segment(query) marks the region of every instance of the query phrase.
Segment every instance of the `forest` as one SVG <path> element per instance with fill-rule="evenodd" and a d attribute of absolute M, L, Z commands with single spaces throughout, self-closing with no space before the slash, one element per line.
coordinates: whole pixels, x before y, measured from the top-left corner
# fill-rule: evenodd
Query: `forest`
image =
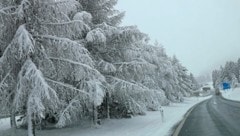
<path fill-rule="evenodd" d="M 137 26 L 122 26 L 121 23 L 125 13 L 118 10 L 113 7 L 117 4 L 117 0 L 9 0 L 0 0 L 0 115 L 10 115 L 12 128 L 27 127 L 29 136 L 35 135 L 35 129 L 38 125 L 43 129 L 53 125 L 56 128 L 62 128 L 82 120 L 87 119 L 92 121 L 93 125 L 98 125 L 100 119 L 121 118 L 130 118 L 137 115 L 144 115 L 146 111 L 157 111 L 161 105 L 167 105 L 171 102 L 180 102 L 184 101 L 184 97 L 189 97 L 199 86 L 193 75 L 183 66 L 176 56 L 168 56 L 163 46 L 157 42 L 151 44 L 149 36 L 138 29 Z M 23 124 L 17 126 L 16 120 L 16 116 L 21 116 L 20 120 Z M 235 78 L 239 79 L 239 74 L 235 74 Z M 226 79 L 233 79 L 232 74 Z M 213 73 L 219 73 L 218 70 Z"/>
<path fill-rule="evenodd" d="M 222 65 L 219 69 L 213 70 L 212 75 L 212 79 L 214 87 L 215 88 L 222 88 L 222 83 L 225 82 L 230 84 L 231 88 L 235 88 L 238 87 L 238 83 L 240 82 L 240 57 L 236 62 L 232 61 L 227 61 L 223 67 Z"/>

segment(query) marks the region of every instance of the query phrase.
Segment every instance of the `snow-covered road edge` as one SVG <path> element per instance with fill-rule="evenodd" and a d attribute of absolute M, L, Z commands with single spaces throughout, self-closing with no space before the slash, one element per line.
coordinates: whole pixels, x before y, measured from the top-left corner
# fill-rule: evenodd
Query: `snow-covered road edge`
<path fill-rule="evenodd" d="M 237 102 L 240 102 L 240 88 L 233 88 L 235 89 L 230 89 L 225 91 L 221 90 L 222 97 L 225 99 Z"/>

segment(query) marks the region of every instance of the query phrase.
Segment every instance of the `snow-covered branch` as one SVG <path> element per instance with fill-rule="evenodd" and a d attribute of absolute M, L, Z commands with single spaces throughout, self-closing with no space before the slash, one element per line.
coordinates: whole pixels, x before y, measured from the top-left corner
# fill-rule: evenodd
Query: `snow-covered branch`
<path fill-rule="evenodd" d="M 28 55 L 29 55 L 34 52 L 34 48 L 35 42 L 33 38 L 30 33 L 26 30 L 25 25 L 20 25 L 12 41 L 8 47 L 5 50 L 3 54 L 3 57 L 7 57 L 10 54 L 15 56 L 15 59 L 20 59 Z"/>
<path fill-rule="evenodd" d="M 58 85 L 65 87 L 78 92 L 82 94 L 89 95 L 91 95 L 89 93 L 82 90 L 76 88 L 71 85 L 65 83 L 52 80 L 52 79 L 47 78 L 45 79 L 49 82 L 51 82 Z"/>
<path fill-rule="evenodd" d="M 82 110 L 81 109 L 82 107 L 80 102 L 78 98 L 80 96 L 78 95 L 74 98 L 70 101 L 70 102 L 60 114 L 59 117 L 58 124 L 57 122 L 56 127 L 61 128 L 65 126 L 66 126 L 67 121 L 71 122 L 74 117 L 76 118 L 78 117 L 76 117 L 78 112 Z"/>
<path fill-rule="evenodd" d="M 97 70 L 93 68 L 88 65 L 81 63 L 77 62 L 67 59 L 61 58 L 49 57 L 50 59 L 55 60 L 62 61 L 70 63 L 77 65 L 79 65 L 85 68 L 98 74 L 100 74 Z"/>
<path fill-rule="evenodd" d="M 47 83 L 44 78 L 41 72 L 37 69 L 35 65 L 31 60 L 32 59 L 28 58 L 22 67 L 21 71 L 19 73 L 18 82 L 15 96 L 14 100 L 14 104 L 16 108 L 16 110 L 20 112 L 22 110 L 23 110 L 24 106 L 27 106 L 27 109 L 31 111 L 31 113 L 35 115 L 38 119 L 42 119 L 45 113 L 52 111 L 50 110 L 56 111 L 59 102 L 57 94 Z M 31 116 L 33 115 L 29 115 L 27 116 Z M 25 104 L 28 103 L 28 105 Z"/>
<path fill-rule="evenodd" d="M 83 22 L 84 21 L 78 20 L 73 20 L 73 21 L 57 23 L 42 23 L 41 25 L 41 29 L 39 29 L 39 33 L 43 35 L 51 35 L 60 37 L 64 37 L 75 40 L 76 39 L 81 39 L 90 31 L 90 27 Z"/>
<path fill-rule="evenodd" d="M 116 72 L 116 67 L 112 64 L 103 60 L 102 60 L 97 64 L 99 65 L 97 65 L 99 70 L 104 73 L 112 73 Z"/>
<path fill-rule="evenodd" d="M 90 54 L 86 48 L 82 45 L 76 42 L 72 41 L 67 38 L 60 38 L 53 36 L 43 35 L 41 36 L 35 36 L 37 39 L 37 44 L 43 46 L 46 52 L 49 56 L 57 58 L 60 57 L 74 61 L 84 63 L 92 67 L 93 67 L 94 63 L 90 56 Z"/>

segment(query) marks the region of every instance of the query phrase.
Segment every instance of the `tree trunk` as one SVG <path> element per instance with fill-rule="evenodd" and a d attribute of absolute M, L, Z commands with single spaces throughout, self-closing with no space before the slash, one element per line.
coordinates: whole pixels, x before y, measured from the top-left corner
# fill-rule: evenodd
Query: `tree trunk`
<path fill-rule="evenodd" d="M 27 113 L 28 127 L 28 136 L 35 136 L 35 124 L 33 118 L 32 119 L 33 115 L 32 110 L 30 104 L 30 100 L 28 97 L 27 109 Z"/>
<path fill-rule="evenodd" d="M 29 117 L 28 115 L 28 136 L 36 136 L 35 133 L 35 123 L 33 119 L 32 118 L 32 113 Z"/>
<path fill-rule="evenodd" d="M 15 114 L 15 110 L 13 108 L 11 111 L 11 115 L 10 120 L 11 128 L 16 128 L 17 127 L 16 123 Z"/>
<path fill-rule="evenodd" d="M 35 128 L 36 128 L 34 120 L 32 120 L 32 130 L 33 136 L 35 136 Z"/>
<path fill-rule="evenodd" d="M 110 113 L 109 100 L 110 99 L 109 92 L 107 92 L 106 95 L 106 110 L 107 114 L 106 112 L 107 116 L 107 119 L 110 119 Z"/>
<path fill-rule="evenodd" d="M 96 107 L 95 103 L 93 103 L 93 125 L 95 125 L 96 127 L 98 118 L 97 105 Z"/>

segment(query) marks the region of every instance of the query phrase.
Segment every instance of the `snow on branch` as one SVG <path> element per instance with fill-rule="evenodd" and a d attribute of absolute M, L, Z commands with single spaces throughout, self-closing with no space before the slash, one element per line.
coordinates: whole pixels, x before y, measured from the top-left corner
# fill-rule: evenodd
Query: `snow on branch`
<path fill-rule="evenodd" d="M 29 8 L 31 4 L 29 0 L 22 0 L 20 5 L 19 5 L 17 9 L 17 13 L 20 18 L 23 18 L 25 15 L 25 11 Z"/>
<path fill-rule="evenodd" d="M 105 42 L 110 45 L 114 43 L 126 43 L 120 45 L 124 47 L 126 46 L 130 46 L 128 44 L 138 41 L 145 41 L 145 39 L 148 39 L 148 36 L 145 34 L 139 31 L 139 29 L 135 26 L 120 27 L 116 27 L 110 26 L 105 23 L 103 23 L 101 24 L 96 26 L 96 28 L 100 28 L 104 33 L 105 37 L 106 35 L 107 41 Z"/>
<path fill-rule="evenodd" d="M 75 40 L 76 39 L 80 39 L 84 38 L 85 35 L 90 31 L 90 27 L 83 22 L 84 21 L 79 20 L 75 20 L 73 21 L 58 23 L 42 23 L 39 31 L 40 35 L 51 35 L 59 37 L 64 37 Z"/>
<path fill-rule="evenodd" d="M 92 67 L 93 67 L 94 63 L 92 59 L 90 58 L 90 54 L 86 48 L 82 45 L 76 42 L 70 40 L 66 38 L 60 38 L 53 36 L 45 35 L 41 35 L 43 36 L 34 36 L 37 37 L 36 42 L 37 40 L 37 44 L 39 44 L 45 48 L 45 50 L 46 54 L 52 57 L 60 57 L 74 61 L 84 63 Z"/>
<path fill-rule="evenodd" d="M 46 52 L 43 46 L 36 44 L 37 45 L 36 47 L 37 49 L 35 53 L 35 58 L 34 56 L 33 60 L 37 65 L 38 63 L 38 68 L 41 72 L 42 70 L 42 72 L 44 76 L 49 78 L 53 78 L 55 77 L 57 73 L 56 74 L 56 69 L 54 65 L 54 64 L 46 53 Z"/>
<path fill-rule="evenodd" d="M 110 16 L 109 15 L 109 19 L 108 24 L 110 24 L 114 26 L 119 25 L 122 21 L 123 16 L 124 18 L 125 12 L 116 11 L 115 13 Z"/>
<path fill-rule="evenodd" d="M 9 7 L 5 7 L 0 9 L 0 13 L 4 14 L 14 14 L 14 12 L 13 13 L 11 12 L 14 11 L 17 9 L 17 6 L 7 6 Z"/>
<path fill-rule="evenodd" d="M 92 19 L 92 15 L 89 13 L 85 11 L 81 11 L 83 12 L 79 12 L 74 15 L 73 20 L 80 20 L 87 24 L 91 23 Z"/>
<path fill-rule="evenodd" d="M 97 65 L 97 66 L 100 71 L 100 72 L 105 73 L 115 73 L 116 71 L 116 67 L 112 64 L 103 60 L 101 60 Z"/>
<path fill-rule="evenodd" d="M 118 34 L 119 35 L 113 38 L 116 42 L 116 40 L 119 41 L 123 42 L 124 43 L 131 43 L 135 41 L 137 41 L 146 40 L 143 38 L 149 37 L 145 34 L 140 32 L 138 28 L 135 26 L 130 26 L 126 27 L 121 27 L 117 28 L 120 29 L 120 33 Z M 125 45 L 127 44 L 122 44 Z"/>
<path fill-rule="evenodd" d="M 96 44 L 105 45 L 106 41 L 106 38 L 104 34 L 100 28 L 97 28 L 93 30 L 88 33 L 86 37 L 87 42 L 91 44 Z"/>
<path fill-rule="evenodd" d="M 14 58 L 18 60 L 22 59 L 22 58 L 27 56 L 34 52 L 34 48 L 35 42 L 31 34 L 26 30 L 25 25 L 20 25 L 12 41 L 8 47 L 5 50 L 2 57 L 8 57 L 13 55 Z"/>
<path fill-rule="evenodd" d="M 4 96 L 8 94 L 5 92 L 9 90 L 6 89 L 11 86 L 9 82 L 8 84 L 8 80 L 6 79 L 11 78 L 10 74 L 12 70 L 8 70 L 10 71 L 3 77 L 4 78 L 0 77 L 1 80 L 0 85 L 0 98 L 3 97 L 6 97 Z M 3 100 L 4 98 L 1 99 Z M 1 100 L 0 102 L 1 104 Z"/>
<path fill-rule="evenodd" d="M 124 61 L 130 61 L 137 58 L 143 58 L 143 54 L 144 55 L 141 49 L 135 46 L 131 47 L 128 47 L 120 49 L 122 50 L 122 51 L 121 55 Z"/>
<path fill-rule="evenodd" d="M 107 39 L 110 38 L 115 37 L 120 34 L 121 31 L 119 31 L 121 30 L 116 28 L 118 27 L 115 27 L 108 25 L 104 22 L 104 23 L 97 25 L 96 24 L 96 28 L 99 28 L 103 30 L 105 35 Z"/>
<path fill-rule="evenodd" d="M 91 79 L 95 78 L 100 80 L 103 81 L 104 79 L 104 78 L 100 73 L 100 72 L 93 68 L 88 65 L 87 65 L 83 63 L 73 61 L 68 59 L 60 58 L 49 57 L 55 64 L 57 71 L 59 77 L 61 78 L 65 77 L 66 78 L 70 78 L 75 81 L 78 81 L 83 79 L 87 77 Z"/>
<path fill-rule="evenodd" d="M 47 0 L 40 2 L 39 5 L 38 13 L 40 18 L 39 19 L 44 22 L 62 22 L 70 20 L 69 17 L 69 15 L 76 13 L 79 7 L 81 7 L 81 5 L 75 0 L 60 0 L 52 1 L 54 0 L 48 1 Z"/>
<path fill-rule="evenodd" d="M 34 63 L 28 58 L 22 67 L 20 72 L 19 73 L 18 81 L 17 86 L 16 92 L 14 100 L 14 104 L 16 108 L 19 112 L 24 109 L 22 107 L 27 106 L 28 111 L 30 110 L 32 114 L 34 114 L 36 118 L 40 119 L 44 118 L 45 113 L 48 112 L 53 111 L 51 110 L 56 111 L 58 103 L 59 103 L 58 97 L 55 91 L 48 85 L 43 76 L 41 72 L 36 67 Z M 31 116 L 33 115 L 29 115 L 27 116 Z M 25 104 L 28 103 L 28 105 Z"/>
<path fill-rule="evenodd" d="M 134 94 L 147 91 L 150 89 L 140 84 L 136 83 L 129 82 L 125 80 L 122 80 L 122 79 L 111 76 L 106 76 L 107 81 L 117 90 L 114 91 L 129 91 L 133 93 Z M 117 89 L 115 87 L 121 87 Z M 137 90 L 137 92 L 133 92 L 135 91 Z M 120 88 L 123 87 L 122 89 Z"/>
<path fill-rule="evenodd" d="M 106 77 L 107 80 L 113 88 L 114 92 L 113 91 L 114 98 L 117 98 L 119 102 L 120 101 L 127 99 L 126 101 L 132 102 L 131 103 L 132 105 L 130 106 L 137 108 L 139 104 L 143 110 L 145 109 L 156 110 L 161 102 L 166 99 L 162 93 L 164 91 L 158 90 L 153 90 L 141 84 L 137 83 L 132 83 L 125 80 L 120 79 L 115 77 L 109 76 Z"/>
<path fill-rule="evenodd" d="M 7 73 L 1 73 L 5 70 L 11 69 L 17 65 L 22 58 L 27 59 L 25 58 L 35 52 L 34 45 L 35 43 L 33 37 L 28 32 L 25 28 L 25 25 L 21 25 L 18 29 L 10 44 L 7 46 L 3 53 L 1 58 L 0 59 L 0 66 L 1 64 L 0 71 L 1 69 L 0 73 L 1 75 L 5 75 Z"/>
<path fill-rule="evenodd" d="M 89 95 L 91 95 L 89 93 L 82 90 L 76 88 L 71 85 L 61 82 L 52 80 L 52 79 L 47 78 L 45 79 L 49 82 L 51 82 L 57 85 L 62 86 L 71 90 L 77 91 L 78 92 L 82 94 Z"/>
<path fill-rule="evenodd" d="M 156 68 L 157 68 L 156 66 L 142 59 L 137 59 L 133 60 L 129 62 L 118 62 L 113 64 L 117 67 L 117 71 L 122 73 L 126 75 L 133 75 L 138 73 L 138 75 L 150 74 L 154 73 Z"/>
<path fill-rule="evenodd" d="M 74 117 L 75 119 L 79 117 L 77 117 L 78 113 L 80 113 L 82 110 L 81 101 L 79 101 L 79 99 L 80 95 L 77 95 L 76 97 L 72 99 L 68 105 L 63 109 L 64 110 L 60 112 L 62 113 L 60 113 L 58 123 L 56 125 L 57 128 L 61 128 L 65 126 L 66 126 L 67 122 L 72 122 Z"/>
<path fill-rule="evenodd" d="M 6 71 L 8 73 L 4 73 L 4 75 L 0 73 L 0 114 L 4 112 L 7 113 L 10 111 L 10 107 L 12 102 L 12 98 L 11 98 L 14 91 L 13 91 L 15 84 L 16 83 L 14 78 L 11 72 L 12 72 L 11 68 L 10 70 Z"/>
<path fill-rule="evenodd" d="M 13 38 L 14 35 L 16 31 L 18 26 L 17 26 L 16 22 L 17 18 L 16 15 L 12 14 L 8 14 L 6 13 L 0 12 L 0 45 L 1 43 L 0 50 L 3 51 L 4 51 Z M 0 53 L 1 56 L 3 54 L 1 53 Z"/>
<path fill-rule="evenodd" d="M 59 115 L 59 119 L 57 125 L 56 123 L 56 127 L 61 128 L 67 125 L 67 123 L 73 122 L 79 119 L 79 115 L 83 116 L 82 115 L 84 110 L 91 110 L 92 106 L 92 104 L 99 105 L 102 103 L 105 92 L 102 89 L 102 83 L 94 79 L 89 81 L 81 82 L 83 86 L 79 86 L 78 88 L 82 88 L 82 90 L 76 88 L 71 85 L 62 82 L 51 80 L 53 79 L 46 79 L 51 85 L 52 86 L 58 90 L 59 96 L 59 98 L 66 102 L 62 104 L 63 108 L 60 112 Z M 90 108 L 91 109 L 86 109 L 86 108 Z M 63 96 L 62 98 L 60 97 Z"/>
<path fill-rule="evenodd" d="M 135 115 L 136 114 L 144 114 L 145 109 L 146 111 L 146 106 L 144 103 L 145 99 L 144 101 L 144 97 L 143 99 L 145 92 L 149 92 L 147 88 L 142 88 L 142 87 L 130 82 L 119 79 L 111 76 L 107 76 L 106 78 L 107 80 L 113 88 L 114 91 L 112 93 L 114 100 L 115 101 L 117 101 L 130 111 Z M 143 103 L 140 101 L 143 100 Z"/>
<path fill-rule="evenodd" d="M 55 88 L 57 88 L 59 94 L 64 96 L 63 100 L 67 102 L 64 104 L 63 105 L 64 108 L 60 111 L 58 123 L 57 122 L 56 127 L 61 128 L 65 126 L 66 126 L 67 123 L 77 121 L 75 120 L 79 118 L 79 114 L 83 114 L 83 109 L 84 111 L 86 107 L 82 107 L 83 105 L 85 106 L 89 105 L 91 109 L 91 107 L 90 105 L 94 104 L 98 106 L 99 105 L 102 103 L 104 95 L 105 94 L 101 87 L 102 85 L 102 83 L 98 81 L 93 79 L 94 80 L 85 81 L 83 87 L 82 86 L 78 87 L 83 89 L 81 90 L 76 88 L 72 86 L 62 82 L 56 81 L 49 79 L 45 79 Z M 61 90 L 62 92 L 59 91 Z M 73 95 L 68 95 L 71 94 Z M 68 98 L 67 100 L 65 99 Z"/>
<path fill-rule="evenodd" d="M 10 76 L 10 72 L 13 70 L 9 70 L 9 72 L 2 78 L 1 76 L 0 79 L 2 79 L 0 83 L 0 89 L 1 91 L 0 92 L 4 92 L 3 91 L 4 86 L 8 86 L 7 85 L 5 82 L 5 80 Z"/>
<path fill-rule="evenodd" d="M 62 4 L 71 3 L 75 2 L 76 4 L 76 0 L 44 0 L 40 2 L 41 4 L 48 5 L 55 5 Z"/>

